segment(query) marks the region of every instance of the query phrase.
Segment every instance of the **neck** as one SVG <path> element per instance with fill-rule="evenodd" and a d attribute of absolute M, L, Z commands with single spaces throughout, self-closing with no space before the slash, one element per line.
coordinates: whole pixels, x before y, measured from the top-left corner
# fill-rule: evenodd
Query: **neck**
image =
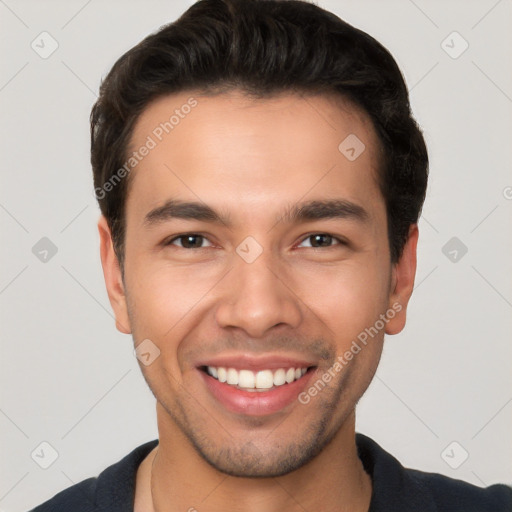
<path fill-rule="evenodd" d="M 371 479 L 365 471 L 357 453 L 355 441 L 355 413 L 350 415 L 332 440 L 319 455 L 299 469 L 281 477 L 269 478 L 246 478 L 234 477 L 221 473 L 204 461 L 180 430 L 171 422 L 163 409 L 157 404 L 159 435 L 159 445 L 141 465 L 137 476 L 135 512 L 139 510 L 156 512 L 195 511 L 207 510 L 213 512 L 236 511 L 255 512 L 299 511 L 318 512 L 368 512 L 372 489 Z"/>

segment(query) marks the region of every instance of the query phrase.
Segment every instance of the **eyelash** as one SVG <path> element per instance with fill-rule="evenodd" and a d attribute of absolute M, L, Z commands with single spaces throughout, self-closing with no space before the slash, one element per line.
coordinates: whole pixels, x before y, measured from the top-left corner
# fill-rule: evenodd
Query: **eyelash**
<path fill-rule="evenodd" d="M 317 232 L 306 235 L 302 240 L 299 245 L 303 243 L 307 240 L 315 236 L 324 236 L 329 237 L 338 243 L 331 245 L 323 247 L 308 247 L 314 249 L 327 249 L 332 248 L 338 246 L 345 246 L 349 244 L 346 241 L 329 233 L 325 232 Z M 186 250 L 191 250 L 206 249 L 207 247 L 190 248 L 182 247 L 173 244 L 176 240 L 183 239 L 187 237 L 200 237 L 212 243 L 207 237 L 199 233 L 190 232 L 178 235 L 169 240 L 163 243 L 166 246 L 173 246 Z"/>

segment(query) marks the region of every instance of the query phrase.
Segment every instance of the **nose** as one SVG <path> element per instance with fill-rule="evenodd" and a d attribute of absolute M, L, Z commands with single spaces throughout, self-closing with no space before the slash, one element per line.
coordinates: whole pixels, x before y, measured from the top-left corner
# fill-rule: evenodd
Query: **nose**
<path fill-rule="evenodd" d="M 300 324 L 303 315 L 300 306 L 300 299 L 294 294 L 291 284 L 283 273 L 272 270 L 270 260 L 262 254 L 255 262 L 248 263 L 239 258 L 234 267 L 223 284 L 223 290 L 216 312 L 216 321 L 221 328 L 236 328 L 244 330 L 248 336 L 255 338 L 263 337 L 273 328 L 278 326 L 296 329 Z"/>

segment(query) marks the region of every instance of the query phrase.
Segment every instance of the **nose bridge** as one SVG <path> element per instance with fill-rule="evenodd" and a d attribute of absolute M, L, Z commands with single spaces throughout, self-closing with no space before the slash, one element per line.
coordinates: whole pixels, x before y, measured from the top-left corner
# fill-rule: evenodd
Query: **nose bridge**
<path fill-rule="evenodd" d="M 279 324 L 284 324 L 295 329 L 300 323 L 302 315 L 298 299 L 284 282 L 285 276 L 280 275 L 278 262 L 274 261 L 271 251 L 260 251 L 259 255 L 253 259 L 244 256 L 255 249 L 249 243 L 248 247 L 241 244 L 237 250 L 238 255 L 234 255 L 234 266 L 228 277 L 229 281 L 224 284 L 224 292 L 216 312 L 217 321 L 221 327 L 237 327 L 243 329 L 252 337 L 262 336 L 271 328 Z M 242 252 L 249 247 L 249 252 Z"/>

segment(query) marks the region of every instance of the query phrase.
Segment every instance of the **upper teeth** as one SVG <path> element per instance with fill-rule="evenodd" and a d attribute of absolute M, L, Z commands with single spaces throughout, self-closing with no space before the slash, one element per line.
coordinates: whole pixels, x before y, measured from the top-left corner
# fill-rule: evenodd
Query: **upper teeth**
<path fill-rule="evenodd" d="M 280 386 L 298 379 L 306 373 L 308 367 L 298 368 L 291 368 L 285 369 L 281 368 L 274 371 L 268 369 L 255 372 L 245 369 L 241 370 L 237 370 L 233 368 L 217 367 L 208 366 L 207 371 L 211 376 L 225 383 L 242 388 L 251 389 L 269 389 L 275 386 Z"/>

